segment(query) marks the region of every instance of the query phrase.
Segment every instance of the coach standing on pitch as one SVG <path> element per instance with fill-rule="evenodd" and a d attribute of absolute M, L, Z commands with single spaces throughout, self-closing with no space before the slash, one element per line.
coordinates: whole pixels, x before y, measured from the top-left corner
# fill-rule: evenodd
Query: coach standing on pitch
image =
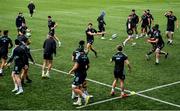
<path fill-rule="evenodd" d="M 35 10 L 35 6 L 33 2 L 34 1 L 30 1 L 29 5 L 28 3 L 29 14 L 30 12 L 30 17 L 32 17 Z"/>

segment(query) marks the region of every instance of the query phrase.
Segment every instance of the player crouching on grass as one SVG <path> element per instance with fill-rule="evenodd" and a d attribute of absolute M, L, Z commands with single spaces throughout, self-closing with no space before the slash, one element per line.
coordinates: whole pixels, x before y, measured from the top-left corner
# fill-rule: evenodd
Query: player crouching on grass
<path fill-rule="evenodd" d="M 57 55 L 56 54 L 56 41 L 54 39 L 54 34 L 53 33 L 49 33 L 48 36 L 48 37 L 44 42 L 43 46 L 44 52 L 43 57 L 44 59 L 42 69 L 42 78 L 44 78 L 48 77 L 49 79 L 49 76 L 50 78 L 49 73 L 52 67 L 53 58 L 53 54 Z M 47 70 L 45 75 L 45 69 L 47 65 Z"/>
<path fill-rule="evenodd" d="M 132 15 L 129 15 L 126 23 L 127 29 L 128 38 L 124 40 L 123 45 L 124 47 L 128 41 L 133 41 L 133 31 L 132 27 L 133 29 L 132 25 L 133 27 Z M 137 43 L 134 42 L 132 42 L 132 46 L 133 46 Z"/>
<path fill-rule="evenodd" d="M 72 103 L 75 105 L 82 105 L 81 100 L 81 96 L 85 101 L 85 105 L 87 105 L 89 101 L 90 98 L 91 97 L 83 92 L 83 87 L 82 89 L 83 84 L 85 81 L 87 75 L 87 71 L 89 67 L 89 60 L 87 56 L 84 52 L 84 49 L 80 50 L 79 49 L 80 54 L 75 63 L 73 67 L 69 72 L 70 75 L 73 71 L 75 73 L 74 78 L 74 80 L 72 84 L 72 89 L 77 95 L 78 93 L 78 98 L 77 102 Z"/>
<path fill-rule="evenodd" d="M 128 60 L 128 57 L 122 52 L 123 48 L 123 47 L 119 45 L 118 47 L 117 45 L 117 53 L 114 55 L 113 56 L 111 60 L 109 61 L 113 62 L 113 61 L 115 62 L 114 73 L 114 80 L 112 86 L 111 95 L 113 96 L 115 94 L 115 90 L 116 84 L 118 80 L 119 78 L 120 80 L 121 95 L 119 96 L 124 97 L 125 97 L 128 95 L 124 93 L 124 85 L 125 75 L 124 64 L 127 64 L 129 69 L 129 71 L 131 71 L 131 67 Z"/>
<path fill-rule="evenodd" d="M 25 57 L 24 59 L 25 55 L 25 50 L 20 47 L 20 42 L 17 38 L 15 41 L 15 47 L 13 51 L 12 55 L 6 64 L 6 66 L 9 66 L 12 61 L 14 60 L 14 68 L 12 72 L 12 76 L 11 74 L 14 83 L 14 87 L 15 86 L 13 90 L 12 91 L 12 92 L 16 92 L 16 91 L 18 92 L 14 94 L 18 95 L 24 92 L 23 91 L 23 90 L 21 82 L 20 73 L 22 70 L 24 66 L 25 68 Z"/>
<path fill-rule="evenodd" d="M 155 46 L 156 60 L 155 65 L 158 65 L 159 64 L 160 54 L 164 54 L 166 59 L 168 55 L 169 54 L 163 51 L 162 50 L 164 46 L 164 42 L 160 33 L 159 26 L 157 23 L 154 27 L 154 29 L 153 33 L 154 39 L 148 39 L 147 42 L 151 43 L 155 43 L 156 45 Z"/>

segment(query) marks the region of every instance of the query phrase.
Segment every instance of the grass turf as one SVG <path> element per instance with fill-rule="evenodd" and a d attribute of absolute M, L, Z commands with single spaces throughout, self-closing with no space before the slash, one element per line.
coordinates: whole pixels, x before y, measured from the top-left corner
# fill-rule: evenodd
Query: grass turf
<path fill-rule="evenodd" d="M 73 63 L 71 61 L 71 53 L 78 46 L 78 41 L 82 39 L 85 40 L 85 31 L 88 22 L 92 22 L 97 30 L 97 17 L 103 9 L 106 11 L 106 15 L 105 20 L 107 24 L 106 29 L 107 31 L 106 38 L 110 38 L 112 34 L 117 33 L 118 37 L 116 40 L 112 41 L 106 40 L 102 40 L 98 37 L 95 37 L 94 47 L 97 49 L 99 58 L 95 58 L 91 51 L 89 55 L 91 66 L 88 72 L 88 78 L 109 84 L 113 81 L 113 64 L 109 63 L 109 60 L 116 50 L 115 49 L 116 45 L 123 42 L 122 41 L 127 37 L 125 24 L 127 16 L 128 16 L 132 8 L 136 9 L 138 15 L 141 16 L 143 10 L 150 9 L 155 19 L 155 23 L 159 23 L 162 34 L 165 41 L 166 19 L 163 15 L 166 10 L 173 10 L 177 18 L 179 18 L 179 6 L 180 2 L 176 0 L 167 1 L 169 0 L 160 1 L 154 0 L 110 0 L 111 1 L 103 0 L 59 0 L 34 0 L 36 7 L 36 12 L 33 18 L 30 19 L 27 8 L 28 0 L 0 0 L 0 30 L 8 29 L 13 40 L 16 38 L 16 34 L 15 19 L 19 11 L 22 11 L 26 19 L 27 25 L 32 31 L 32 39 L 31 49 L 37 49 L 42 48 L 42 45 L 48 31 L 47 24 L 47 16 L 51 15 L 55 21 L 59 24 L 56 30 L 56 34 L 62 42 L 62 47 L 57 49 L 57 55 L 54 59 L 54 67 L 64 71 L 69 71 Z M 0 109 L 70 109 L 75 109 L 70 98 L 71 96 L 71 78 L 63 74 L 52 71 L 51 73 L 52 77 L 48 80 L 41 80 L 41 68 L 36 66 L 31 66 L 30 71 L 30 75 L 33 80 L 33 83 L 25 87 L 25 93 L 20 96 L 15 96 L 10 92 L 13 88 L 13 84 L 10 77 L 11 69 L 5 70 L 5 76 L 0 78 Z M 133 68 L 132 73 L 127 73 L 125 87 L 130 90 L 138 91 L 157 86 L 170 83 L 175 81 L 179 81 L 180 79 L 178 66 L 180 66 L 180 60 L 178 56 L 180 52 L 179 48 L 180 44 L 178 35 L 180 35 L 179 29 L 175 31 L 175 43 L 173 47 L 165 46 L 164 50 L 170 54 L 166 61 L 162 56 L 159 67 L 154 65 L 154 57 L 153 55 L 150 61 L 146 61 L 144 56 L 150 47 L 150 44 L 146 43 L 144 38 L 136 40 L 137 44 L 135 47 L 127 46 L 124 51 L 128 56 Z M 117 100 L 106 103 L 85 108 L 86 109 L 120 109 L 124 110 L 131 109 L 162 109 L 166 110 L 171 109 L 178 109 L 178 108 L 136 96 L 133 96 L 121 101 L 122 100 Z M 109 91 L 112 89 L 89 82 L 88 84 L 90 93 L 94 95 L 94 101 L 97 101 L 109 98 Z M 178 104 L 178 94 L 170 94 L 166 92 L 165 87 L 164 91 L 160 91 L 156 93 L 152 92 L 148 92 L 147 94 L 163 100 L 168 100 L 171 96 L 173 99 L 169 101 Z M 32 52 L 32 53 L 37 63 L 42 63 L 42 51 Z M 179 88 L 172 88 L 173 92 L 179 92 Z"/>

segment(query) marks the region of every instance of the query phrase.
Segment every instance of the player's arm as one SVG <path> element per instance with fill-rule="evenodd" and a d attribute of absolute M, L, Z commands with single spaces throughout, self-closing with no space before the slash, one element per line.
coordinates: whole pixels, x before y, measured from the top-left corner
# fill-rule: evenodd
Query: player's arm
<path fill-rule="evenodd" d="M 11 64 L 14 58 L 14 49 L 13 49 L 11 57 L 9 59 L 5 65 L 8 66 Z"/>
<path fill-rule="evenodd" d="M 127 66 L 128 66 L 128 69 L 131 73 L 131 69 L 132 69 L 130 64 L 127 58 L 125 61 L 124 61 Z"/>
<path fill-rule="evenodd" d="M 155 40 L 148 39 L 147 42 L 152 43 L 156 43 L 160 40 L 156 38 Z"/>
<path fill-rule="evenodd" d="M 154 18 L 151 14 L 151 17 L 152 25 L 154 25 Z"/>
<path fill-rule="evenodd" d="M 152 18 L 148 18 L 148 23 L 150 26 L 150 22 L 151 20 L 150 19 Z"/>
<path fill-rule="evenodd" d="M 56 56 L 56 42 L 54 40 L 53 45 L 53 52 Z"/>
<path fill-rule="evenodd" d="M 8 40 L 10 40 L 9 44 L 10 43 L 9 49 L 13 47 L 13 44 L 11 39 Z"/>
<path fill-rule="evenodd" d="M 50 28 L 52 29 L 55 29 L 58 25 L 59 24 L 55 23 L 54 27 Z"/>
<path fill-rule="evenodd" d="M 179 23 L 177 19 L 176 22 L 176 27 L 179 28 Z"/>
<path fill-rule="evenodd" d="M 76 62 L 73 67 L 69 72 L 69 74 L 73 74 L 71 73 L 74 72 L 79 66 L 80 65 Z"/>
<path fill-rule="evenodd" d="M 165 12 L 164 16 L 167 16 L 165 17 L 169 16 L 169 11 L 167 12 Z"/>

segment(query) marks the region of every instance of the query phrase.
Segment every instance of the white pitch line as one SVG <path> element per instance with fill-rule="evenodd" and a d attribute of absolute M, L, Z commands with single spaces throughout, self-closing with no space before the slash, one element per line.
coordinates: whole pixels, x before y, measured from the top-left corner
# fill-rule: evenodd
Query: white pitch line
<path fill-rule="evenodd" d="M 32 52 L 44 50 L 42 48 L 40 49 L 35 49 L 29 50 Z"/>
<path fill-rule="evenodd" d="M 117 97 L 112 98 L 99 101 L 89 104 L 77 107 L 75 108 L 79 109 L 91 106 L 104 103 L 107 102 L 118 99 L 122 98 L 119 96 Z"/>
<path fill-rule="evenodd" d="M 158 86 L 151 88 L 141 91 L 136 92 L 138 93 L 138 94 L 151 91 L 153 90 L 162 88 L 170 86 L 177 84 L 180 84 L 180 81 L 176 81 L 178 82 L 175 82 L 163 85 Z"/>
<path fill-rule="evenodd" d="M 180 108 L 180 105 L 172 103 L 158 99 L 153 97 L 147 96 L 143 94 L 136 94 L 139 96 L 150 99 L 156 101 L 160 102 L 161 103 L 167 104 L 173 106 Z"/>
<path fill-rule="evenodd" d="M 168 102 L 162 100 L 152 97 L 137 93 L 136 94 L 136 95 L 146 98 L 156 101 L 162 103 L 166 104 L 180 108 L 180 105 Z M 112 86 L 104 83 L 101 83 L 101 82 L 90 79 L 86 79 L 89 81 L 102 85 L 107 87 L 112 88 Z M 63 71 L 53 68 L 51 69 L 54 70 L 54 71 L 66 74 L 69 74 L 67 72 Z M 37 63 L 34 65 L 41 67 L 43 66 L 41 64 L 37 64 Z M 130 92 L 132 91 L 126 90 L 126 92 Z M 121 89 L 116 87 L 116 89 L 120 90 Z"/>

